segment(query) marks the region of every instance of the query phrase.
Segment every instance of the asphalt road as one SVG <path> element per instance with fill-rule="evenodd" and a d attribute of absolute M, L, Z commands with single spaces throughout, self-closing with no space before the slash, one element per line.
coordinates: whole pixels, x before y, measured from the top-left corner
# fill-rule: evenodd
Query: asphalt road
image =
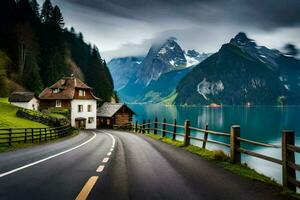
<path fill-rule="evenodd" d="M 247 199 L 252 200 L 258 199 L 267 200 L 284 199 L 273 187 L 241 177 L 223 169 L 211 162 L 207 161 L 200 157 L 183 150 L 143 136 L 124 132 L 109 130 L 99 130 L 95 131 L 82 131 L 79 135 L 68 140 L 0 154 L 0 200 L 8 199 L 37 200 L 48 199 L 54 200 L 83 199 L 111 199 L 115 200 L 138 199 L 148 200 L 163 199 L 188 199 L 237 200 Z"/>

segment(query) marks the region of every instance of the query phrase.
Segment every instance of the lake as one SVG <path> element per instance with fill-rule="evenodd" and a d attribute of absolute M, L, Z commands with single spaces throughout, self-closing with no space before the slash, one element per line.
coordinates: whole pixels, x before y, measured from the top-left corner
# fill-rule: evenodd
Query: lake
<path fill-rule="evenodd" d="M 218 108 L 202 107 L 172 106 L 156 104 L 129 104 L 128 106 L 134 110 L 138 115 L 134 117 L 134 121 L 138 120 L 140 122 L 144 119 L 153 121 L 156 116 L 159 121 L 163 121 L 163 118 L 167 118 L 167 122 L 173 122 L 175 118 L 178 124 L 183 125 L 184 121 L 188 119 L 193 127 L 205 128 L 205 125 L 208 124 L 210 130 L 225 132 L 229 133 L 232 125 L 241 125 L 241 137 L 261 142 L 275 144 L 281 144 L 281 131 L 284 129 L 294 130 L 296 133 L 296 144 L 300 147 L 300 106 L 289 106 L 285 107 L 263 106 L 252 107 L 234 106 L 226 106 Z M 281 166 L 261 159 L 245 155 L 242 155 L 242 162 L 246 163 L 257 171 L 275 179 L 277 182 L 281 183 Z M 266 148 L 247 145 L 247 149 L 266 155 L 281 159 L 281 149 Z M 207 145 L 208 149 L 221 149 L 228 153 L 229 153 L 228 148 L 216 145 Z M 209 138 L 229 143 L 229 141 L 222 137 L 214 136 L 209 136 Z M 191 141 L 192 144 L 201 146 L 201 142 Z M 200 137 L 204 136 L 200 133 L 191 133 Z M 296 159 L 299 164 L 300 158 L 296 153 Z M 178 138 L 178 140 L 182 140 L 182 138 Z"/>

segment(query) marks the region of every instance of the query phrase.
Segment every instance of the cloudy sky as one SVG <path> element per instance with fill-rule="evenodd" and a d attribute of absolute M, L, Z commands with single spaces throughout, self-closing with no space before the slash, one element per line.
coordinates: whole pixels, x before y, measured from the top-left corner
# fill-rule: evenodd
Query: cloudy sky
<path fill-rule="evenodd" d="M 249 37 L 255 39 L 259 45 L 265 45 L 271 48 L 280 48 L 287 43 L 292 43 L 300 47 L 300 0 L 52 0 L 52 3 L 59 5 L 65 18 L 66 26 L 73 26 L 75 30 L 83 33 L 86 41 L 97 45 L 103 57 L 108 60 L 115 57 L 146 54 L 152 42 L 173 36 L 177 38 L 178 43 L 185 49 L 195 49 L 201 52 L 214 52 L 218 50 L 223 43 L 227 42 L 240 31 L 246 32 Z M 42 4 L 42 0 L 38 1 Z"/>

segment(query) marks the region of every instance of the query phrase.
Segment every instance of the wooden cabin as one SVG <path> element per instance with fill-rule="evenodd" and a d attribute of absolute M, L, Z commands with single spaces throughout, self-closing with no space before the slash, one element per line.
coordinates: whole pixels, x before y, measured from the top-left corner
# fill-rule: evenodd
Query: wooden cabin
<path fill-rule="evenodd" d="M 98 108 L 97 113 L 97 127 L 100 127 L 111 128 L 114 126 L 119 126 L 126 125 L 130 123 L 132 123 L 132 118 L 135 114 L 126 104 L 122 103 L 105 103 L 100 107 Z"/>

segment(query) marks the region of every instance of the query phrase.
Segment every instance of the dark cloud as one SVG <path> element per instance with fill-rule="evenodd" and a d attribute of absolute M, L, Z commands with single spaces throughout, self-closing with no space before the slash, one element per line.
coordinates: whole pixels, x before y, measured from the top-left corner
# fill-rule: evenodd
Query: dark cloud
<path fill-rule="evenodd" d="M 91 0 L 87 1 L 77 0 L 67 0 L 68 2 L 92 9 L 100 12 L 104 12 L 108 14 L 133 19 L 149 21 L 162 20 L 168 20 L 180 18 L 193 21 L 202 22 L 229 21 L 237 23 L 247 23 L 252 26 L 268 29 L 281 27 L 296 26 L 300 25 L 300 0 L 234 0 Z"/>
<path fill-rule="evenodd" d="M 52 0 L 54 4 L 58 4 L 62 10 L 67 26 L 73 26 L 79 31 L 83 32 L 86 40 L 97 45 L 106 59 L 120 56 L 145 54 L 152 44 L 163 39 L 173 36 L 177 38 L 180 45 L 185 49 L 194 49 L 205 52 L 214 52 L 218 50 L 222 44 L 227 42 L 236 34 L 241 31 L 245 32 L 258 43 L 273 48 L 279 48 L 283 46 L 287 43 L 293 43 L 300 47 L 300 0 Z M 41 3 L 45 0 L 37 0 Z"/>

